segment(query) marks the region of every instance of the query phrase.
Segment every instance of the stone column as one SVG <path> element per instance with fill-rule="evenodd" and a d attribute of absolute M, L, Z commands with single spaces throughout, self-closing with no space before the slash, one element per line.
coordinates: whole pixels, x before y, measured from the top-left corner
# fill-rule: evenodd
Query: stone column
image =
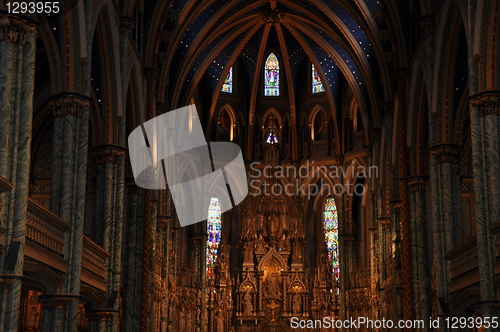
<path fill-rule="evenodd" d="M 49 103 L 54 115 L 53 158 L 50 205 L 52 211 L 72 225 L 65 247 L 65 257 L 68 262 L 64 288 L 65 294 L 74 295 L 79 295 L 80 291 L 82 260 L 83 232 L 84 222 L 87 169 L 87 158 L 89 119 L 89 99 L 85 96 L 75 93 L 63 93 L 52 98 Z M 68 309 L 64 321 L 64 331 L 75 331 L 77 325 L 78 307 L 79 301 L 75 300 Z"/>
<path fill-rule="evenodd" d="M 475 203 L 475 220 L 477 239 L 477 245 L 479 264 L 481 301 L 483 309 L 483 317 L 499 316 L 492 301 L 495 299 L 494 264 L 495 259 L 494 242 L 489 226 L 500 219 L 500 153 L 499 149 L 500 139 L 500 91 L 487 91 L 470 97 L 471 111 L 472 157 Z"/>
<path fill-rule="evenodd" d="M 97 171 L 96 214 L 96 223 L 97 229 L 96 234 L 101 237 L 96 238 L 96 242 L 102 246 L 109 254 L 106 270 L 107 290 L 107 309 L 118 309 L 120 302 L 121 256 L 122 248 L 123 184 L 120 178 L 123 171 L 124 162 L 123 161 L 126 148 L 120 146 L 108 144 L 102 146 L 96 151 Z M 114 317 L 107 325 L 107 331 L 116 331 L 118 328 L 118 317 Z"/>
<path fill-rule="evenodd" d="M 427 182 L 427 178 L 422 176 L 413 176 L 409 178 L 409 185 L 411 188 L 411 202 L 412 204 L 410 224 L 411 228 L 411 236 L 412 262 L 414 265 L 412 271 L 412 276 L 414 287 L 414 304 L 416 316 L 415 319 L 427 319 L 430 315 L 431 311 L 430 294 L 430 277 L 428 268 L 427 231 L 426 206 L 426 199 L 425 190 Z M 429 331 L 428 326 L 420 331 Z"/>
<path fill-rule="evenodd" d="M 97 310 L 89 312 L 87 315 L 88 321 L 88 332 L 103 332 L 107 331 L 107 327 L 109 322 L 113 321 L 113 316 L 117 316 L 118 312 L 114 310 Z"/>
<path fill-rule="evenodd" d="M 446 253 L 461 242 L 462 233 L 461 226 L 460 203 L 460 182 L 458 168 L 458 160 L 460 148 L 451 144 L 442 144 L 431 147 L 431 154 L 432 164 L 435 166 L 430 178 L 434 177 L 433 182 L 433 193 L 434 251 L 434 259 L 436 270 L 437 296 L 447 303 L 450 303 L 449 294 L 450 272 L 449 262 L 445 257 Z"/>
<path fill-rule="evenodd" d="M 127 231 L 125 244 L 124 277 L 123 316 L 123 332 L 135 332 L 139 330 L 140 312 L 142 260 L 142 243 L 144 210 L 144 195 L 143 190 L 135 185 L 132 178 L 126 184 L 128 191 L 127 197 L 128 201 L 127 224 Z"/>
<path fill-rule="evenodd" d="M 148 332 L 152 330 L 153 314 L 154 281 L 155 253 L 155 237 L 157 216 L 158 192 L 153 190 L 145 190 L 145 212 L 144 221 L 143 244 L 142 286 L 141 301 L 140 332 Z M 158 69 L 154 68 L 147 68 L 145 72 L 147 91 L 146 120 L 149 120 L 156 116 L 156 102 L 155 98 L 156 90 L 156 82 L 159 76 Z"/>
<path fill-rule="evenodd" d="M 10 274 L 14 276 L 7 285 L 5 291 L 0 294 L 0 302 L 2 306 L 0 312 L 0 331 L 17 331 L 18 325 L 21 295 L 21 276 L 23 272 L 27 209 L 32 125 L 36 36 L 36 28 L 33 23 L 17 16 L 0 15 L 0 176 L 13 184 L 12 190 L 0 195 L 0 226 L 6 230 L 5 235 L 3 254 L 0 258 L 0 274 Z M 15 255 L 15 261 L 5 265 L 5 257 L 9 254 L 11 246 Z"/>
<path fill-rule="evenodd" d="M 68 310 L 72 304 L 76 296 L 70 296 L 62 294 L 56 294 L 54 295 L 46 295 L 40 297 L 40 301 L 42 305 L 42 321 L 41 332 L 65 332 L 64 323 L 66 317 L 65 315 Z"/>
<path fill-rule="evenodd" d="M 398 125 L 398 146 L 400 191 L 401 207 L 401 227 L 400 231 L 401 245 L 401 262 L 403 295 L 404 317 L 409 320 L 413 319 L 413 292 L 411 280 L 411 260 L 410 237 L 409 207 L 408 188 L 408 163 L 407 130 L 406 92 L 407 68 L 401 68 L 395 71 L 395 76 L 397 83 L 397 93 L 398 107 L 397 111 Z"/>

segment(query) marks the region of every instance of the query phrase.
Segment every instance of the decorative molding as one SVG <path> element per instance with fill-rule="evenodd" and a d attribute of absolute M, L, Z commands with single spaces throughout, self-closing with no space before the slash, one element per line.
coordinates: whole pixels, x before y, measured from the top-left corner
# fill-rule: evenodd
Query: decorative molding
<path fill-rule="evenodd" d="M 408 72 L 407 68 L 399 68 L 394 70 L 394 77 L 398 85 L 405 84 L 407 84 L 406 83 L 408 76 Z"/>
<path fill-rule="evenodd" d="M 136 27 L 136 22 L 134 18 L 133 17 L 123 16 L 121 19 L 121 23 L 120 25 L 122 34 L 125 34 L 135 29 Z"/>
<path fill-rule="evenodd" d="M 381 141 L 382 131 L 380 127 L 376 127 L 378 128 L 373 128 L 372 131 L 371 130 L 373 136 L 372 137 L 374 142 Z"/>
<path fill-rule="evenodd" d="M 394 115 L 394 103 L 391 101 L 386 101 L 388 102 L 384 102 L 383 106 L 384 110 L 384 118 L 391 117 Z"/>
<path fill-rule="evenodd" d="M 383 20 L 384 18 L 384 12 L 382 8 L 379 8 L 375 10 L 371 13 L 372 18 L 376 20 Z"/>
<path fill-rule="evenodd" d="M 167 43 L 171 40 L 172 36 L 172 34 L 171 32 L 166 30 L 162 30 L 160 33 L 160 41 Z"/>
<path fill-rule="evenodd" d="M 83 109 L 90 106 L 90 99 L 83 95 L 75 93 L 63 93 L 53 97 L 49 101 L 46 106 L 52 109 L 54 118 L 59 118 L 64 117 L 69 115 L 76 117 L 80 117 Z"/>
<path fill-rule="evenodd" d="M 103 145 L 97 149 L 94 153 L 95 155 L 96 165 L 100 165 L 109 164 L 117 165 L 122 158 L 123 158 L 125 154 L 126 148 L 121 146 L 106 144 L 108 145 Z"/>
<path fill-rule="evenodd" d="M 23 45 L 25 45 L 27 36 L 37 32 L 35 24 L 27 21 L 15 16 L 5 15 L 0 15 L 0 43 L 5 41 Z"/>
<path fill-rule="evenodd" d="M 140 194 L 142 189 L 143 188 L 138 187 L 135 182 L 134 179 L 128 179 L 125 181 L 125 185 L 128 189 L 128 193 L 131 194 Z"/>
<path fill-rule="evenodd" d="M 284 13 L 278 8 L 274 9 L 274 10 L 268 7 L 264 12 L 262 16 L 263 21 L 267 24 L 277 24 L 281 22 L 284 17 Z"/>
<path fill-rule="evenodd" d="M 155 83 L 156 81 L 159 77 L 159 69 L 151 67 L 149 67 L 144 69 L 144 76 L 147 82 L 150 83 Z"/>
<path fill-rule="evenodd" d="M 53 295 L 43 295 L 39 297 L 39 301 L 44 309 L 49 308 L 69 308 L 73 302 L 75 298 L 79 298 L 79 296 L 66 294 L 57 294 Z"/>
<path fill-rule="evenodd" d="M 163 114 L 167 112 L 166 104 L 162 102 L 157 102 L 156 105 L 156 111 L 157 115 L 159 115 Z"/>
<path fill-rule="evenodd" d="M 95 310 L 97 311 L 92 311 L 87 313 L 87 317 L 89 321 L 110 321 L 117 312 L 116 310 Z"/>
<path fill-rule="evenodd" d="M 343 164 L 343 163 L 345 160 L 345 158 L 343 154 L 339 154 L 341 155 L 336 155 L 335 157 L 335 161 L 339 164 Z"/>
<path fill-rule="evenodd" d="M 424 16 L 420 18 L 419 23 L 420 29 L 421 27 L 424 31 L 426 35 L 433 35 L 434 33 L 435 25 L 435 21 L 433 16 L 431 15 L 427 15 L 429 16 Z"/>
<path fill-rule="evenodd" d="M 458 165 L 459 163 L 460 151 L 463 149 L 453 144 L 440 144 L 442 145 L 437 145 L 430 148 L 431 155 L 435 157 L 438 164 L 449 163 Z"/>
<path fill-rule="evenodd" d="M 424 192 L 427 190 L 425 189 L 428 182 L 428 178 L 424 176 L 413 176 L 408 179 L 408 184 L 411 188 L 412 187 L 413 192 Z"/>
<path fill-rule="evenodd" d="M 480 114 L 483 116 L 487 115 L 492 114 L 500 115 L 500 91 L 496 90 L 492 90 L 490 91 L 486 91 L 473 95 L 469 97 L 469 101 L 471 106 L 476 106 L 480 108 Z"/>

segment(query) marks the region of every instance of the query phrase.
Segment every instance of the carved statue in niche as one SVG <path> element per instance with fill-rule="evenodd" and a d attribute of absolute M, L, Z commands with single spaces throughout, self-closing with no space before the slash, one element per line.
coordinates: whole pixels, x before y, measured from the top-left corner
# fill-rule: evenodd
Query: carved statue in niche
<path fill-rule="evenodd" d="M 292 301 L 292 311 L 294 315 L 297 315 L 302 313 L 302 299 L 300 294 L 299 293 L 295 293 L 293 296 Z"/>
<path fill-rule="evenodd" d="M 253 262 L 253 257 L 252 255 L 253 253 L 252 248 L 253 250 L 253 246 L 252 242 L 245 242 L 244 247 L 244 263 L 249 263 Z"/>
<path fill-rule="evenodd" d="M 220 279 L 224 279 L 224 280 L 229 278 L 228 268 L 228 264 L 225 252 L 224 251 L 220 251 L 221 253 L 217 262 L 218 268 L 218 276 Z M 224 249 L 224 246 L 223 248 L 220 249 Z"/>
<path fill-rule="evenodd" d="M 187 332 L 185 331 L 186 323 L 186 317 L 185 313 L 184 308 L 182 308 L 179 315 L 179 332 Z"/>
<path fill-rule="evenodd" d="M 225 327 L 224 316 L 223 310 L 219 309 L 219 310 L 216 317 L 216 327 L 215 331 L 218 332 L 223 332 L 225 331 Z"/>
<path fill-rule="evenodd" d="M 255 250 L 258 251 L 266 251 L 268 248 L 268 246 L 263 237 L 262 234 L 259 234 L 259 236 L 255 244 Z"/>
<path fill-rule="evenodd" d="M 289 251 L 290 249 L 290 242 L 287 235 L 284 232 L 281 238 L 280 237 L 279 248 L 284 251 Z"/>
<path fill-rule="evenodd" d="M 279 298 L 281 296 L 280 287 L 278 280 L 278 274 L 276 273 L 272 273 L 270 277 L 266 280 L 265 285 L 265 294 L 269 297 L 275 297 Z"/>
<path fill-rule="evenodd" d="M 250 315 L 254 312 L 253 311 L 252 294 L 251 294 L 249 289 L 247 289 L 243 297 L 243 311 L 244 315 Z"/>

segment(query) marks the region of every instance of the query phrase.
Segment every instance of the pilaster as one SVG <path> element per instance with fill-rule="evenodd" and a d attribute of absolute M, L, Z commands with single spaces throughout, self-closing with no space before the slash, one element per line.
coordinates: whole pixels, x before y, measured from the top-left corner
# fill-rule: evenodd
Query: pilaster
<path fill-rule="evenodd" d="M 80 294 L 80 289 L 82 261 L 83 232 L 85 209 L 85 200 L 87 169 L 87 157 L 90 101 L 88 97 L 77 93 L 62 93 L 51 98 L 47 106 L 52 110 L 54 116 L 53 157 L 50 205 L 52 211 L 72 225 L 65 250 L 65 257 L 68 262 L 64 288 L 66 294 L 75 296 Z M 69 307 L 63 308 L 65 317 L 63 331 L 76 331 L 79 311 L 79 300 L 74 300 Z"/>
<path fill-rule="evenodd" d="M 0 227 L 5 229 L 3 254 L 0 258 L 0 273 L 15 276 L 21 276 L 23 272 L 29 178 L 33 106 L 35 56 L 36 46 L 36 26 L 30 21 L 19 16 L 0 15 L 0 144 L 0 176 L 12 184 L 12 189 L 0 195 Z M 13 277 L 10 281 L 6 292 L 0 293 L 0 330 L 9 332 L 18 330 L 21 293 L 21 277 Z M 12 269 L 6 270 L 5 265 L 5 258 L 8 253 L 12 243 L 19 244 L 15 261 L 12 265 Z"/>
<path fill-rule="evenodd" d="M 412 276 L 414 287 L 414 304 L 416 319 L 424 319 L 429 316 L 431 311 L 430 294 L 431 293 L 429 280 L 430 278 L 428 260 L 429 255 L 427 247 L 428 242 L 427 237 L 426 200 L 426 187 L 428 183 L 428 178 L 423 176 L 411 176 L 408 183 L 411 190 L 410 196 L 411 208 L 410 224 L 411 231 L 412 265 L 413 263 Z M 425 327 L 419 331 L 428 331 L 430 327 Z"/>
<path fill-rule="evenodd" d="M 472 158 L 474 185 L 475 207 L 475 219 L 479 265 L 480 283 L 480 291 L 484 316 L 496 316 L 495 307 L 491 302 L 496 296 L 493 264 L 495 259 L 494 242 L 489 226 L 500 219 L 500 153 L 499 149 L 500 139 L 500 91 L 484 91 L 469 97 L 470 102 L 472 147 Z"/>

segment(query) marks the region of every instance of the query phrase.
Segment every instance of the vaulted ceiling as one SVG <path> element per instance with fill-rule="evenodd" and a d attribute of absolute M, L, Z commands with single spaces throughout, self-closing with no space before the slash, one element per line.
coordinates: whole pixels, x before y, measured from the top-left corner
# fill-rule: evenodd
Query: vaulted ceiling
<path fill-rule="evenodd" d="M 307 58 L 318 69 L 332 108 L 342 91 L 339 87 L 343 75 L 351 88 L 363 114 L 374 126 L 380 119 L 380 105 L 391 98 L 391 88 L 390 69 L 405 65 L 398 62 L 397 56 L 402 55 L 394 49 L 400 36 L 391 36 L 391 31 L 400 31 L 398 19 L 386 20 L 391 14 L 381 8 L 380 1 L 374 0 L 327 1 L 319 0 L 270 0 L 236 0 L 196 1 L 174 0 L 168 8 L 163 8 L 163 24 L 161 32 L 157 34 L 157 54 L 163 54 L 165 61 L 163 66 L 161 87 L 167 92 L 165 98 L 172 109 L 186 105 L 199 87 L 216 102 L 221 86 L 229 69 L 238 59 L 244 68 L 247 93 L 250 98 L 255 98 L 264 61 L 270 50 L 275 50 L 283 59 L 282 67 L 290 91 L 296 90 L 302 78 L 299 73 L 301 66 Z"/>

